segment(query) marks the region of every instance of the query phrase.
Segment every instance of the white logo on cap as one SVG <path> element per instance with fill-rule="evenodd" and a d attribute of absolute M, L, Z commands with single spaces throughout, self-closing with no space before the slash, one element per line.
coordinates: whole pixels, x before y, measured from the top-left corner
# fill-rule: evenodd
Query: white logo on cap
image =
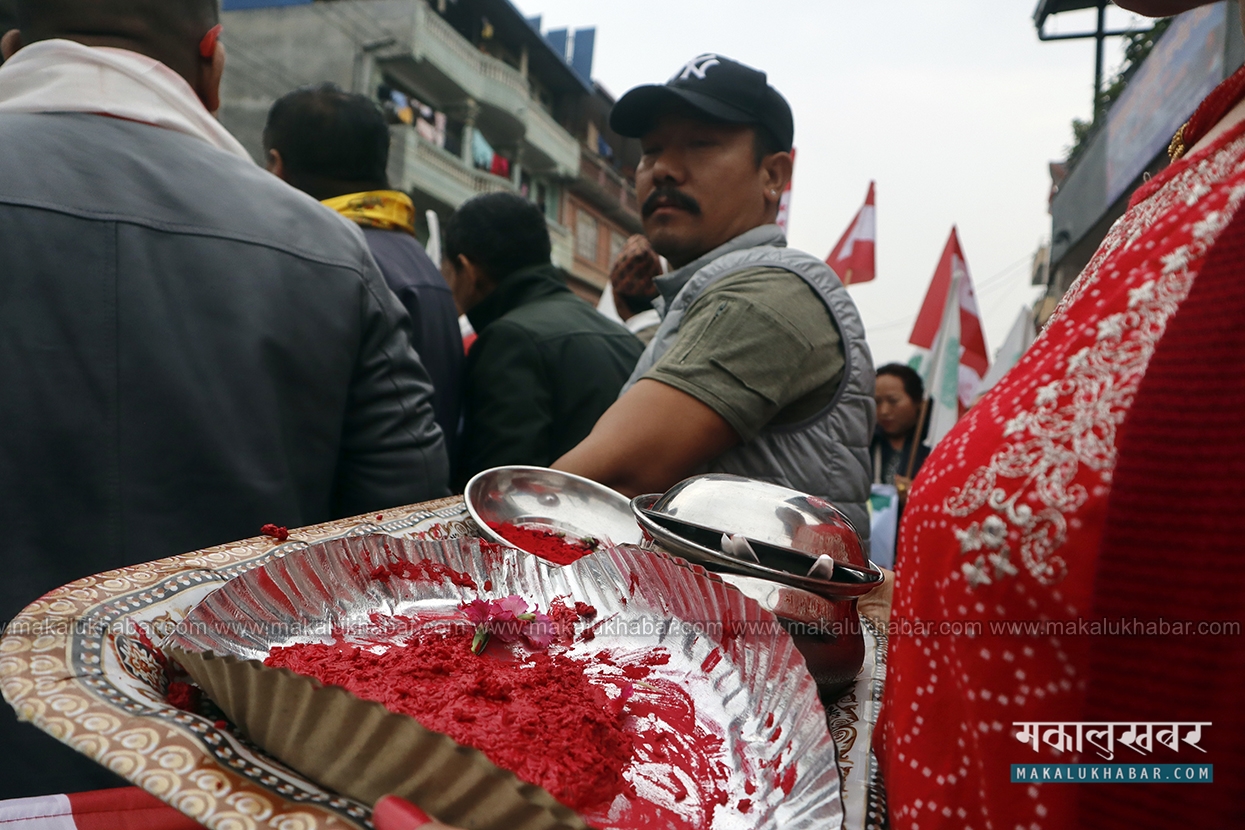
<path fill-rule="evenodd" d="M 671 83 L 675 80 L 686 80 L 694 76 L 699 79 L 705 79 L 707 70 L 712 67 L 721 64 L 716 54 L 708 53 L 700 55 L 688 62 L 680 72 L 670 79 Z"/>

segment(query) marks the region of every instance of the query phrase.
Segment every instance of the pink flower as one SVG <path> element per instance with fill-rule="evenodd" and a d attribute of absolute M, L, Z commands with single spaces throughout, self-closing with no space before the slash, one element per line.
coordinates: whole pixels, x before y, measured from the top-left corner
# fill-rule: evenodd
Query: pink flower
<path fill-rule="evenodd" d="M 480 599 L 476 599 L 459 606 L 464 611 L 469 621 L 478 626 L 486 625 L 490 619 L 491 603 L 485 601 Z"/>
<path fill-rule="evenodd" d="M 545 648 L 553 641 L 556 631 L 552 620 L 546 615 L 536 610 L 532 615 L 532 620 L 525 625 L 522 631 L 522 636 L 533 648 Z"/>
<path fill-rule="evenodd" d="M 486 601 L 479 599 L 460 605 L 469 621 L 477 626 L 471 648 L 474 653 L 481 653 L 491 636 L 496 636 L 500 641 L 508 643 L 524 640 L 533 648 L 545 648 L 553 641 L 556 631 L 551 619 L 537 609 L 531 609 L 526 600 L 515 594 L 496 600 Z"/>

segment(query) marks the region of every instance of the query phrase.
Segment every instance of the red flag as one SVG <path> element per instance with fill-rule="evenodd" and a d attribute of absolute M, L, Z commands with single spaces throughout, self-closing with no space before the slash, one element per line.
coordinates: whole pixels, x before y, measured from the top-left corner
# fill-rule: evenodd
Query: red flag
<path fill-rule="evenodd" d="M 957 229 L 953 227 L 915 323 L 909 342 L 926 349 L 931 348 L 940 327 L 954 275 L 958 273 L 958 290 L 960 365 L 959 399 L 965 409 L 972 403 L 978 384 L 989 368 L 989 359 L 972 283 L 958 237 Z"/>
<path fill-rule="evenodd" d="M 875 243 L 876 239 L 875 186 L 871 180 L 865 202 L 849 227 L 825 261 L 838 274 L 845 286 L 871 281 L 875 276 Z"/>

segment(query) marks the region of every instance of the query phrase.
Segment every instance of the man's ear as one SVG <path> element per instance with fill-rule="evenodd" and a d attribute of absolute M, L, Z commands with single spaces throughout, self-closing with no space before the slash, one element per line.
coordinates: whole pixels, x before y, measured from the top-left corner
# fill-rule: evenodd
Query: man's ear
<path fill-rule="evenodd" d="M 19 51 L 23 46 L 20 31 L 15 28 L 4 33 L 0 38 L 0 56 L 6 61 Z"/>
<path fill-rule="evenodd" d="M 776 210 L 781 196 L 791 179 L 793 168 L 793 158 L 791 152 L 772 153 L 761 160 L 761 173 L 764 196 L 767 206 Z"/>
<path fill-rule="evenodd" d="M 285 180 L 284 171 L 284 163 L 281 155 L 279 151 L 275 149 L 269 149 L 267 153 L 266 164 L 266 169 L 271 173 L 280 179 Z"/>
<path fill-rule="evenodd" d="M 221 103 L 220 94 L 220 87 L 224 71 L 226 56 L 224 43 L 217 41 L 211 58 L 201 60 L 199 66 L 199 81 L 197 90 L 200 98 L 207 110 L 214 115 L 218 112 Z"/>

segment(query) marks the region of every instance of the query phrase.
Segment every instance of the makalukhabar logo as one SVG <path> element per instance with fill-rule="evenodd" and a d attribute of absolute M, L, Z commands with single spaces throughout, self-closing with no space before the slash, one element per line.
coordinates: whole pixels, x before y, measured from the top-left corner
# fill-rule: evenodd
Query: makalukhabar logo
<path fill-rule="evenodd" d="M 1013 726 L 1020 728 L 1015 737 L 1022 743 L 1030 744 L 1036 753 L 1043 744 L 1060 752 L 1085 752 L 1087 747 L 1094 749 L 1101 758 L 1111 762 L 1115 756 L 1116 742 L 1142 755 L 1149 755 L 1157 744 L 1179 752 L 1182 742 L 1203 753 L 1207 752 L 1199 745 L 1202 735 L 1202 728 L 1212 726 L 1211 722 L 1130 723 L 1126 722 L 1013 722 Z"/>

